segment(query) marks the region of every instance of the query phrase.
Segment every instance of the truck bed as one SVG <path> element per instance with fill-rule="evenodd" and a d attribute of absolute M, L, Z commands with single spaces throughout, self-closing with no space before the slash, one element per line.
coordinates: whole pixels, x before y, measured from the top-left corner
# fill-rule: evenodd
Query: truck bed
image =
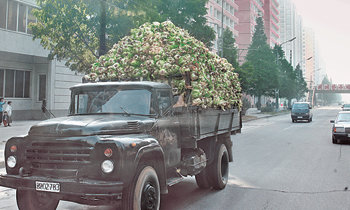
<path fill-rule="evenodd" d="M 236 109 L 223 110 L 219 109 L 202 109 L 198 107 L 182 107 L 175 109 L 175 116 L 177 116 L 180 123 L 180 132 L 184 139 L 183 143 L 184 142 L 189 142 L 194 139 L 199 140 L 217 135 L 228 133 L 234 134 L 240 132 L 242 126 L 240 112 Z"/>

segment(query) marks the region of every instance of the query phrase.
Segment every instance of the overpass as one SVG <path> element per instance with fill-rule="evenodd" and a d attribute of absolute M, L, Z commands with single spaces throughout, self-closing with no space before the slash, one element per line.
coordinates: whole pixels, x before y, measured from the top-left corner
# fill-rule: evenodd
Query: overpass
<path fill-rule="evenodd" d="M 312 105 L 314 105 L 316 96 L 316 93 L 341 93 L 339 94 L 346 93 L 350 93 L 350 84 L 320 84 L 316 86 L 309 90 L 309 103 L 310 101 Z"/>
<path fill-rule="evenodd" d="M 314 93 L 350 93 L 350 84 L 321 84 L 319 85 L 318 85 L 312 90 L 310 90 Z"/>

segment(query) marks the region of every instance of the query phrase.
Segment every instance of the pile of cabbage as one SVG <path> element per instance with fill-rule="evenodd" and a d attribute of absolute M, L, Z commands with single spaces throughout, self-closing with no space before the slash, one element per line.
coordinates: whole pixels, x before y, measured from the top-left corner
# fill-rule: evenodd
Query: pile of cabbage
<path fill-rule="evenodd" d="M 162 23 L 155 22 L 143 24 L 140 28 L 131 30 L 131 35 L 123 38 L 105 55 L 100 57 L 92 66 L 89 74 L 85 75 L 85 79 L 91 81 L 126 81 L 137 80 L 160 81 L 167 81 L 171 78 L 171 84 L 178 94 L 190 93 L 191 103 L 195 106 L 200 106 L 203 108 L 218 108 L 225 109 L 233 107 L 241 108 L 241 89 L 238 77 L 231 64 L 211 51 L 201 42 L 192 37 L 187 31 L 177 27 L 170 20 Z M 191 84 L 185 84 L 186 77 L 190 77 Z"/>

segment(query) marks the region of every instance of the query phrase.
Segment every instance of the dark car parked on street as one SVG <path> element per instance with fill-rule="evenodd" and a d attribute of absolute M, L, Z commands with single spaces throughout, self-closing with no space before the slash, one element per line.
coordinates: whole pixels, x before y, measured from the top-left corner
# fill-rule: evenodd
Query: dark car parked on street
<path fill-rule="evenodd" d="M 342 141 L 346 141 L 350 140 L 350 111 L 342 111 L 340 112 L 339 112 L 336 118 L 336 120 L 332 120 L 329 122 L 333 123 L 332 132 L 332 143 L 334 144 L 339 143 Z"/>
<path fill-rule="evenodd" d="M 342 107 L 342 111 L 350 111 L 350 104 L 344 104 Z"/>
<path fill-rule="evenodd" d="M 311 111 L 312 107 L 311 107 L 310 103 L 306 102 L 297 102 L 292 105 L 291 115 L 292 121 L 293 123 L 298 121 L 299 120 L 306 120 L 311 123 L 313 115 Z"/>

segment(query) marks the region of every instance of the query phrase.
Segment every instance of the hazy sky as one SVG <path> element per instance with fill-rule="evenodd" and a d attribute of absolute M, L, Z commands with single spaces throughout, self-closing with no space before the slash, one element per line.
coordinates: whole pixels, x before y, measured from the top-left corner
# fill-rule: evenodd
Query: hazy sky
<path fill-rule="evenodd" d="M 320 67 L 326 70 L 327 75 L 332 78 L 333 83 L 337 83 L 350 84 L 350 0 L 292 0 L 296 5 L 298 13 L 302 16 L 305 26 L 313 29 L 315 33 L 315 36 L 320 48 L 320 54 L 324 62 Z"/>

